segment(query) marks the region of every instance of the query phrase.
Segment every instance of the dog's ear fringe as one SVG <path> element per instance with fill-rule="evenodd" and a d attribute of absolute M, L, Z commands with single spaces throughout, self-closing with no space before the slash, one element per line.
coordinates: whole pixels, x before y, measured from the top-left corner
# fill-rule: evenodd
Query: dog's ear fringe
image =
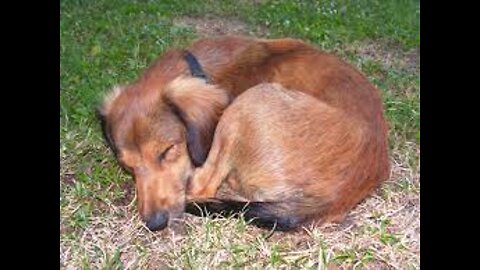
<path fill-rule="evenodd" d="M 180 76 L 168 84 L 163 92 L 163 98 L 165 102 L 171 106 L 173 111 L 181 120 L 185 124 L 187 131 L 187 146 L 192 162 L 195 166 L 200 166 L 206 160 L 212 141 L 216 125 L 223 111 L 229 105 L 229 97 L 226 91 L 211 84 L 207 84 L 203 79 Z"/>
<path fill-rule="evenodd" d="M 107 117 L 98 109 L 96 112 L 97 118 L 99 119 L 101 127 L 102 134 L 106 142 L 108 147 L 113 151 L 116 156 L 118 152 L 111 135 L 107 121 Z"/>
<path fill-rule="evenodd" d="M 125 86 L 114 86 L 111 91 L 108 92 L 103 98 L 103 102 L 97 107 L 95 112 L 97 117 L 100 122 L 103 137 L 106 141 L 107 145 L 111 148 L 115 155 L 117 154 L 117 150 L 111 136 L 107 121 L 107 117 L 111 109 L 113 102 L 117 99 L 120 94 L 125 88 Z"/>
<path fill-rule="evenodd" d="M 127 87 L 118 85 L 111 88 L 113 89 L 108 92 L 107 92 L 103 98 L 103 102 L 102 103 L 97 109 L 97 113 L 102 115 L 104 116 L 108 115 L 114 102 L 119 96 L 121 92 Z"/>

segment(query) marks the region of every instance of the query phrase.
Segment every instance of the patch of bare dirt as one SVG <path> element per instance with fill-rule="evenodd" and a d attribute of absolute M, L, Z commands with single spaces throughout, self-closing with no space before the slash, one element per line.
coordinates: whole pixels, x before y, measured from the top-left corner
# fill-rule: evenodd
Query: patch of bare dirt
<path fill-rule="evenodd" d="M 67 185 L 68 186 L 73 186 L 76 181 L 75 176 L 75 174 L 73 173 L 65 173 L 63 177 L 61 178 L 63 183 Z"/>
<path fill-rule="evenodd" d="M 343 50 L 357 55 L 364 59 L 373 60 L 382 64 L 386 68 L 397 68 L 412 71 L 419 70 L 420 66 L 420 52 L 419 48 L 412 49 L 408 51 L 402 50 L 399 46 L 380 41 L 367 41 L 348 45 Z"/>
<path fill-rule="evenodd" d="M 117 206 L 127 206 L 131 203 L 135 196 L 135 187 L 133 183 L 133 181 L 126 181 L 121 184 L 121 188 L 124 190 L 125 194 L 123 197 L 116 199 L 112 202 Z"/>
<path fill-rule="evenodd" d="M 205 17 L 180 17 L 175 19 L 174 22 L 175 25 L 183 27 L 193 28 L 199 37 L 210 37 L 229 34 L 232 35 L 249 35 L 264 36 L 268 34 L 268 30 L 264 27 L 259 27 L 253 28 L 248 25 L 244 22 L 237 19 L 207 16 Z"/>

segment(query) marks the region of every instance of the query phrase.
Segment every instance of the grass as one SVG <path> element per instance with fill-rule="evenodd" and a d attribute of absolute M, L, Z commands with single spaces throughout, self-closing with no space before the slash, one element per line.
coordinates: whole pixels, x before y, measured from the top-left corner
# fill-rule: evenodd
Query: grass
<path fill-rule="evenodd" d="M 419 113 L 420 78 L 419 65 L 419 1 L 232 1 L 185 1 L 130 1 L 122 0 L 76 1 L 62 0 L 60 27 L 61 140 L 60 201 L 60 261 L 62 269 L 284 269 L 386 269 L 419 269 L 419 173 L 420 118 Z M 343 224 L 310 228 L 294 233 L 273 233 L 250 226 L 242 219 L 186 217 L 185 231 L 177 235 L 172 229 L 154 234 L 146 230 L 136 214 L 132 178 L 119 168 L 109 150 L 105 147 L 94 112 L 102 95 L 116 84 L 131 81 L 160 54 L 172 46 L 184 46 L 198 36 L 239 31 L 266 37 L 291 36 L 308 40 L 324 50 L 334 53 L 364 72 L 381 92 L 390 129 L 390 141 L 392 168 L 391 178 L 377 192 L 354 209 Z"/>

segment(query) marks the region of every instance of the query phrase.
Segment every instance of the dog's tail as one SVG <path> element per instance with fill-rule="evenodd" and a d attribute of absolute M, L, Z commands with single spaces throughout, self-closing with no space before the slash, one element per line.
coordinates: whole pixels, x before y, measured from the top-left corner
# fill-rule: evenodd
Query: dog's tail
<path fill-rule="evenodd" d="M 293 51 L 310 50 L 314 49 L 314 47 L 300 40 L 291 38 L 283 38 L 279 39 L 264 39 L 260 40 L 260 43 L 266 48 L 270 55 L 281 54 L 285 54 Z"/>
<path fill-rule="evenodd" d="M 235 214 L 243 213 L 244 218 L 256 226 L 282 231 L 287 231 L 295 229 L 307 221 L 308 217 L 304 215 L 300 215 L 294 211 L 295 207 L 292 203 L 280 202 L 248 202 L 219 199 L 213 199 L 200 202 L 194 202 L 187 204 L 186 212 L 196 215 L 202 215 L 204 212 L 220 214 L 224 216 L 231 216 Z"/>
<path fill-rule="evenodd" d="M 262 62 L 266 59 L 278 55 L 284 55 L 293 52 L 306 51 L 310 51 L 314 50 L 314 47 L 300 40 L 291 38 L 281 38 L 277 39 L 260 39 L 259 42 L 253 42 L 245 49 L 245 53 L 240 56 L 236 61 L 236 66 L 244 66 L 255 65 Z"/>

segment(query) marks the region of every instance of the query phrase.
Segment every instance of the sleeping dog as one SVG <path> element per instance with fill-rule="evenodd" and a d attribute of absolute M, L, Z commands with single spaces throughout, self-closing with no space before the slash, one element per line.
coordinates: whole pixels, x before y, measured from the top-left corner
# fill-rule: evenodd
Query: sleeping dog
<path fill-rule="evenodd" d="M 382 103 L 377 90 L 365 77 L 354 68 L 332 55 L 325 53 L 302 41 L 293 39 L 259 39 L 237 36 L 226 36 L 197 40 L 187 50 L 173 49 L 160 56 L 134 83 L 116 87 L 107 94 L 99 111 L 104 136 L 121 164 L 135 179 L 139 213 L 149 229 L 158 230 L 165 228 L 170 220 L 180 217 L 185 208 L 187 185 L 191 185 L 192 193 L 200 197 L 211 196 L 214 189 L 203 192 L 206 179 L 199 180 L 198 185 L 192 180 L 193 170 L 203 165 L 210 150 L 216 126 L 223 112 L 234 99 L 248 89 L 262 83 L 277 83 L 290 90 L 301 92 L 341 112 L 343 121 L 362 130 L 362 137 L 356 137 L 358 141 L 349 143 L 370 145 L 360 152 L 364 159 L 361 166 L 347 167 L 348 156 L 353 154 L 344 148 L 328 150 L 328 159 L 322 154 L 320 162 L 331 162 L 330 170 L 338 169 L 338 173 L 345 176 L 338 183 L 333 180 L 322 181 L 320 185 L 333 185 L 322 188 L 303 187 L 299 178 L 298 190 L 312 188 L 312 192 L 320 192 L 316 197 L 324 196 L 323 192 L 331 192 L 329 199 L 335 198 L 344 205 L 335 205 L 339 209 L 346 209 L 366 193 L 377 183 L 387 178 L 389 169 L 387 147 L 387 129 L 383 114 Z M 340 147 L 349 135 L 333 132 L 328 135 L 332 145 Z M 245 197 L 260 201 L 270 199 L 256 195 L 244 193 Z M 271 156 L 289 155 L 277 146 Z M 318 215 L 331 216 L 340 211 L 321 210 Z M 284 183 L 270 181 L 271 188 L 281 189 Z M 343 191 L 339 192 L 336 186 L 350 183 Z M 267 211 L 257 212 L 261 215 L 275 215 Z M 260 142 L 262 147 L 268 147 L 268 141 Z M 264 105 L 269 102 L 269 98 L 261 98 Z M 307 172 L 312 165 L 302 164 Z M 281 174 L 285 169 L 278 168 L 275 174 Z M 323 128 L 308 124 L 309 129 Z M 351 157 L 351 163 L 360 161 L 356 158 Z M 290 148 L 288 139 L 282 143 Z M 313 146 L 319 142 L 307 141 Z"/>

